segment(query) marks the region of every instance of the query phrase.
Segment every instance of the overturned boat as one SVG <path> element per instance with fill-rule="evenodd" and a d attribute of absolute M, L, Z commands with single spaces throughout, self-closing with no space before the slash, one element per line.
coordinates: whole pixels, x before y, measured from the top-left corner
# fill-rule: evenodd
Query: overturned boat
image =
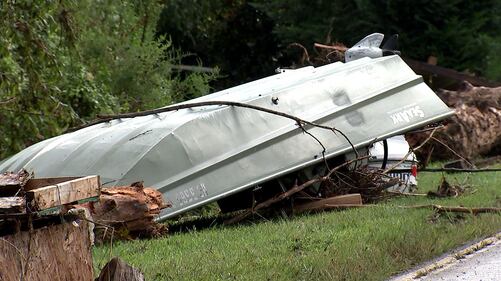
<path fill-rule="evenodd" d="M 148 186 L 156 187 L 173 206 L 161 214 L 160 219 L 166 219 L 202 205 L 230 196 L 295 171 L 310 167 L 326 159 L 345 154 L 353 149 L 349 139 L 355 148 L 364 148 L 377 141 L 444 119 L 453 113 L 434 93 L 403 61 L 398 55 L 377 58 L 365 58 L 345 63 L 339 62 L 324 66 L 291 70 L 186 102 L 182 104 L 216 101 L 237 102 L 288 114 L 305 120 L 337 129 L 347 136 L 307 124 L 301 127 L 294 120 L 264 111 L 229 105 L 216 105 L 200 106 L 130 118 L 124 118 L 98 124 L 40 142 L 5 160 L 0 166 L 0 171 L 16 171 L 23 168 L 34 172 L 37 177 L 78 176 L 98 174 L 106 186 L 122 185 L 141 180 Z"/>

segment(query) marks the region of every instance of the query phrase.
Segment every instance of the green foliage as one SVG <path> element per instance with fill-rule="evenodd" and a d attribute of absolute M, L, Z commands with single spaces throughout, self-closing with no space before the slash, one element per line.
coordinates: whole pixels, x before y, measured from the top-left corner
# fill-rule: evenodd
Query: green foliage
<path fill-rule="evenodd" d="M 155 37 L 155 27 L 162 5 L 153 0 L 103 1 L 82 0 L 44 1 L 4 1 L 0 6 L 0 160 L 30 144 L 61 133 L 69 127 L 94 118 L 99 114 L 106 114 L 123 111 L 134 111 L 162 106 L 191 97 L 199 96 L 208 92 L 208 83 L 214 75 L 191 74 L 183 78 L 170 67 L 179 61 L 180 55 L 164 37 Z"/>
<path fill-rule="evenodd" d="M 158 34 L 165 35 L 172 39 L 176 46 L 192 54 L 183 58 L 182 63 L 196 65 L 202 63 L 207 66 L 217 67 L 225 78 L 216 82 L 213 86 L 220 89 L 257 79 L 274 73 L 275 65 L 274 55 L 279 50 L 278 42 L 272 33 L 273 21 L 261 11 L 251 6 L 244 0 L 229 1 L 223 0 L 206 1 L 202 0 L 168 0 L 158 22 Z"/>
<path fill-rule="evenodd" d="M 436 56 L 440 65 L 463 71 L 466 70 L 483 75 L 488 74 L 492 77 L 496 74 L 491 73 L 496 66 L 492 51 L 498 44 L 501 30 L 501 14 L 499 8 L 501 4 L 494 0 L 482 1 L 455 0 L 451 1 L 431 0 L 406 1 L 402 0 L 378 0 L 374 1 L 362 0 L 313 1 L 293 0 L 280 0 L 278 1 L 256 1 L 255 6 L 265 11 L 276 21 L 275 31 L 284 43 L 297 42 L 309 47 L 315 42 L 329 43 L 338 41 L 351 46 L 366 35 L 375 32 L 380 32 L 388 35 L 396 33 L 400 34 L 401 49 L 404 56 L 426 61 L 429 55 Z M 501 72 L 499 72 L 497 78 L 501 78 Z"/>
<path fill-rule="evenodd" d="M 273 69 L 280 66 L 289 66 L 296 56 L 293 48 L 288 48 L 289 44 L 297 42 L 309 49 L 311 55 L 314 51 L 312 47 L 314 42 L 327 43 L 340 42 L 350 46 L 368 34 L 378 31 L 387 35 L 396 33 L 400 34 L 401 50 L 404 56 L 424 61 L 430 56 L 438 57 L 438 65 L 488 76 L 494 79 L 501 79 L 498 54 L 501 28 L 501 2 L 494 0 L 479 1 L 459 0 L 446 1 L 438 0 L 418 0 L 414 1 L 394 0 L 330 0 L 280 0 L 270 1 L 264 0 L 212 1 L 190 0 L 186 1 L 172 0 L 167 2 L 158 24 L 159 33 L 171 37 L 178 47 L 194 53 L 191 62 L 197 62 L 195 58 L 199 58 L 206 66 L 219 66 L 226 77 L 226 83 L 218 82 L 221 86 L 228 86 L 271 74 Z"/>

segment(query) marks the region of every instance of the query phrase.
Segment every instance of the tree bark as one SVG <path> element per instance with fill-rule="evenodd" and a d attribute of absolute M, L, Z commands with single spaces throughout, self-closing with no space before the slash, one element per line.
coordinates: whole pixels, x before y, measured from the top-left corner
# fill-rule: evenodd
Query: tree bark
<path fill-rule="evenodd" d="M 429 152 L 433 150 L 431 160 L 441 160 L 457 158 L 451 149 L 466 159 L 470 159 L 501 154 L 501 87 L 495 88 L 475 87 L 465 82 L 462 89 L 458 91 L 450 91 L 442 90 L 436 94 L 449 106 L 454 108 L 456 113 L 447 123 L 444 128 L 438 129 L 432 141 L 423 149 L 417 153 L 419 158 L 422 160 L 427 158 Z M 406 138 L 411 146 L 418 144 L 431 133 L 428 132 L 406 134 Z M 449 150 L 444 144 L 451 148 Z"/>

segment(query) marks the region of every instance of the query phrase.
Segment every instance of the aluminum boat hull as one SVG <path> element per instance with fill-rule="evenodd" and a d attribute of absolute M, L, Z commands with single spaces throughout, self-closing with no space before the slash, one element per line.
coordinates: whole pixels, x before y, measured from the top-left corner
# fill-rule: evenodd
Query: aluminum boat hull
<path fill-rule="evenodd" d="M 147 185 L 159 189 L 173 206 L 161 212 L 159 219 L 165 219 L 321 161 L 323 149 L 315 139 L 302 131 L 293 120 L 252 109 L 229 106 L 205 106 L 134 118 L 122 119 L 96 125 L 46 140 L 27 148 L 0 164 L 0 171 L 15 171 L 23 168 L 34 172 L 37 177 L 49 177 L 99 174 L 104 184 L 108 186 L 122 185 L 141 180 Z M 242 102 L 290 114 L 306 120 L 334 127 L 345 133 L 356 148 L 365 147 L 374 142 L 444 119 L 453 113 L 417 75 L 397 56 L 372 59 L 367 58 L 347 63 L 336 63 L 316 68 L 310 67 L 289 71 L 186 102 L 219 101 L 231 101 Z M 329 158 L 349 152 L 352 148 L 344 137 L 331 131 L 305 125 L 306 130 L 321 142 L 326 149 L 325 156 Z"/>

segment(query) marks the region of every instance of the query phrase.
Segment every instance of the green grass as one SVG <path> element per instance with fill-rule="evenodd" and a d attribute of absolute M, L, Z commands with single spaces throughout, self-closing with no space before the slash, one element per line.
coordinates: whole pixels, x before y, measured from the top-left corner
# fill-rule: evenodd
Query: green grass
<path fill-rule="evenodd" d="M 446 214 L 436 218 L 430 209 L 403 209 L 395 206 L 402 205 L 431 204 L 475 206 L 501 206 L 501 173 L 481 173 L 468 176 L 467 182 L 474 187 L 458 198 L 434 199 L 417 197 L 393 198 L 372 208 L 355 209 L 298 216 L 288 220 L 278 219 L 230 227 L 218 226 L 203 230 L 175 234 L 158 239 L 114 243 L 112 248 L 108 245 L 94 248 L 94 268 L 100 268 L 110 259 L 110 255 L 118 256 L 142 270 L 148 280 L 383 280 L 394 274 L 448 251 L 469 241 L 491 235 L 501 230 L 501 214 L 466 215 Z M 441 174 L 421 173 L 419 178 L 420 192 L 435 190 L 440 180 Z M 465 181 L 466 174 L 446 176 L 451 183 Z"/>

